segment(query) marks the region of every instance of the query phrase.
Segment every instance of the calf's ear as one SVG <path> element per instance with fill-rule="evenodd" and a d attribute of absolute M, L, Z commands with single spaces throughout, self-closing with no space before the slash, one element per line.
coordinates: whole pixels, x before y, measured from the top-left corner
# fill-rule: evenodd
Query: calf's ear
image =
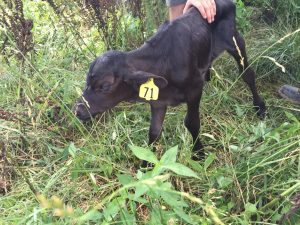
<path fill-rule="evenodd" d="M 127 83 L 131 85 L 135 88 L 137 88 L 141 85 L 145 83 L 150 79 L 153 78 L 155 85 L 159 87 L 161 89 L 167 86 L 168 85 L 168 81 L 165 78 L 155 75 L 154 74 L 142 71 L 135 71 L 125 75 L 124 80 Z"/>

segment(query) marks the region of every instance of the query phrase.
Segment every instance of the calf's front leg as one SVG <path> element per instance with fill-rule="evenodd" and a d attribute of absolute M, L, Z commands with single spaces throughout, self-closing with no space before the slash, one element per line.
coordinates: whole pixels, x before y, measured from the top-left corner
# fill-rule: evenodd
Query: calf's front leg
<path fill-rule="evenodd" d="M 151 105 L 151 123 L 149 131 L 149 140 L 148 144 L 150 145 L 156 142 L 159 138 L 161 134 L 163 122 L 164 120 L 167 108 L 166 106 L 155 106 Z M 142 167 L 144 168 L 149 167 L 153 166 L 152 165 L 146 161 L 143 161 L 142 163 Z"/>
<path fill-rule="evenodd" d="M 149 140 L 148 144 L 150 145 L 152 144 L 159 139 L 161 133 L 162 127 L 166 112 L 167 107 L 165 106 L 155 106 L 151 105 L 151 123 L 149 131 Z"/>

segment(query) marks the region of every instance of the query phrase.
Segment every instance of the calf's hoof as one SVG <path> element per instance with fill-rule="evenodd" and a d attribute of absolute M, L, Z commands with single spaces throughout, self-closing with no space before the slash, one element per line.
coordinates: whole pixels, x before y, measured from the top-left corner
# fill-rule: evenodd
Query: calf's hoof
<path fill-rule="evenodd" d="M 257 114 L 258 118 L 262 120 L 265 119 L 267 112 L 266 105 L 265 107 L 265 102 L 261 101 L 263 102 L 261 102 L 258 104 L 254 104 L 254 108 Z"/>
<path fill-rule="evenodd" d="M 205 159 L 205 155 L 203 151 L 202 150 L 198 152 L 194 152 L 192 156 L 192 160 L 197 161 L 201 161 Z"/>
<path fill-rule="evenodd" d="M 205 157 L 205 155 L 202 144 L 200 143 L 202 142 L 198 142 L 197 145 L 196 143 L 193 149 L 192 160 L 197 161 L 202 161 Z"/>

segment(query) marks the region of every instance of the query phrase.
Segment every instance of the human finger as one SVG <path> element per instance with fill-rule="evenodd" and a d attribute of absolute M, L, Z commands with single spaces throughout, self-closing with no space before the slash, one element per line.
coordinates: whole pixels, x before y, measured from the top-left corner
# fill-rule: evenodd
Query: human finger
<path fill-rule="evenodd" d="M 216 4 L 214 0 L 210 0 L 212 5 L 213 11 L 213 16 L 215 17 L 217 12 L 216 11 Z M 213 19 L 214 19 L 214 18 L 213 17 Z"/>
<path fill-rule="evenodd" d="M 215 14 L 215 10 L 216 6 L 215 5 L 215 1 L 213 0 L 206 0 L 202 2 L 203 6 L 204 6 L 206 11 L 207 17 L 208 22 L 211 23 L 214 21 Z"/>
<path fill-rule="evenodd" d="M 206 18 L 209 23 L 213 22 L 212 21 L 213 16 L 212 13 L 211 8 L 212 10 L 212 5 L 208 4 L 210 3 L 206 1 L 202 1 L 202 3 L 201 3 L 204 9 L 206 14 Z"/>
<path fill-rule="evenodd" d="M 195 4 L 191 3 L 188 1 L 184 8 L 183 13 L 186 13 L 187 10 L 193 6 L 195 6 L 198 10 L 204 19 L 208 18 L 207 17 L 206 12 L 202 4 L 200 3 Z"/>

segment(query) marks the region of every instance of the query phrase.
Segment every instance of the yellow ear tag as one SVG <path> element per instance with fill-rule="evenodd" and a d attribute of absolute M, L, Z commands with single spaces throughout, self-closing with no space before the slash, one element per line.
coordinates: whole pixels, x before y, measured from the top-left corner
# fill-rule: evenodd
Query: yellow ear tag
<path fill-rule="evenodd" d="M 142 98 L 146 99 L 147 101 L 152 100 L 157 100 L 158 98 L 159 93 L 159 89 L 155 84 L 152 77 L 147 82 L 141 85 L 139 91 L 139 97 Z"/>

